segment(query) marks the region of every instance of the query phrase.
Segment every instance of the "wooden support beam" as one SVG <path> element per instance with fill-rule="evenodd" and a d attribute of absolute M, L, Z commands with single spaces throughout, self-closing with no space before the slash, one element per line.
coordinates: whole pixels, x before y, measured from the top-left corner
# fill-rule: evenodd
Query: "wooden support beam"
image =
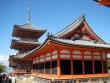
<path fill-rule="evenodd" d="M 38 73 L 40 73 L 39 70 L 40 69 L 39 66 L 40 61 L 40 57 L 37 58 L 39 58 L 38 63 Z"/>
<path fill-rule="evenodd" d="M 101 58 L 102 68 L 102 72 L 104 75 L 104 70 L 103 59 L 103 52 L 101 52 Z"/>
<path fill-rule="evenodd" d="M 106 57 L 106 61 L 105 59 L 106 63 L 106 67 L 107 67 L 106 69 L 108 74 L 108 64 L 107 61 L 108 63 L 107 58 L 107 53 L 105 53 Z"/>
<path fill-rule="evenodd" d="M 93 54 L 94 50 L 92 50 L 91 53 L 92 58 L 92 62 L 93 74 L 95 74 L 95 70 L 94 63 L 94 55 Z"/>
<path fill-rule="evenodd" d="M 81 50 L 82 54 L 82 64 L 83 74 L 85 74 L 84 62 L 84 49 Z"/>
<path fill-rule="evenodd" d="M 44 54 L 44 76 L 46 73 L 45 65 L 46 61 L 46 54 Z"/>
<path fill-rule="evenodd" d="M 50 73 L 52 76 L 52 52 L 49 53 L 51 53 L 50 56 Z"/>
<path fill-rule="evenodd" d="M 58 49 L 57 62 L 57 75 L 59 79 L 61 73 L 60 72 L 60 50 Z"/>
<path fill-rule="evenodd" d="M 70 54 L 71 60 L 71 75 L 73 75 L 73 57 L 72 50 L 70 50 Z"/>

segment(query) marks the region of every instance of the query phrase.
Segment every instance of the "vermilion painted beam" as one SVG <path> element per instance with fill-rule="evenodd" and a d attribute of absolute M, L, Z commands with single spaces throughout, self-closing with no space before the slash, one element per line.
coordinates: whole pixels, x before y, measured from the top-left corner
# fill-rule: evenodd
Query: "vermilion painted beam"
<path fill-rule="evenodd" d="M 50 61 L 50 73 L 52 76 L 52 53 L 51 51 L 50 58 L 51 58 Z"/>
<path fill-rule="evenodd" d="M 71 75 L 73 75 L 73 68 L 74 70 L 73 65 L 73 56 L 72 51 L 74 50 L 70 50 L 70 54 L 71 60 Z"/>
<path fill-rule="evenodd" d="M 57 75 L 59 79 L 60 76 L 60 50 L 58 49 L 57 62 Z"/>
<path fill-rule="evenodd" d="M 94 50 L 91 51 L 92 55 L 92 62 L 93 74 L 95 74 L 95 70 L 94 61 L 94 55 L 93 54 Z"/>
<path fill-rule="evenodd" d="M 103 52 L 101 52 L 101 56 L 102 54 L 101 58 L 102 66 L 102 73 L 104 73 L 104 69 L 103 60 Z"/>
<path fill-rule="evenodd" d="M 81 50 L 82 54 L 82 64 L 83 74 L 85 74 L 84 62 L 84 49 Z"/>
<path fill-rule="evenodd" d="M 46 55 L 44 55 L 44 75 L 46 74 L 45 70 L 46 71 L 45 67 L 46 59 Z"/>
<path fill-rule="evenodd" d="M 105 59 L 106 63 L 106 67 L 107 67 L 106 69 L 108 73 L 108 64 L 107 61 L 108 63 L 107 58 L 107 53 L 105 53 L 106 55 L 106 61 Z"/>

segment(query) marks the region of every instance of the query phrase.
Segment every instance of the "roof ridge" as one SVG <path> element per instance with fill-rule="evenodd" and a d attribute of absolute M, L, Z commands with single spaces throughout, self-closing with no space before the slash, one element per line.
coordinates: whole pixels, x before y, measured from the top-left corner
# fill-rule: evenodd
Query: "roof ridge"
<path fill-rule="evenodd" d="M 79 22 L 82 21 L 86 20 L 85 19 L 84 15 L 81 16 L 77 19 L 64 28 L 54 35 L 56 36 L 67 30 L 71 28 L 71 26 L 75 25 Z"/>

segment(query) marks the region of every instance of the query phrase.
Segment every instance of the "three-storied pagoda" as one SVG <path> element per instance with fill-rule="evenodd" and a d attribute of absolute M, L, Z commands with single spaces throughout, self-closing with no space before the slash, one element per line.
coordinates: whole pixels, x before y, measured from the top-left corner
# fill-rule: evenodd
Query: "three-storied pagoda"
<path fill-rule="evenodd" d="M 30 23 L 27 23 L 23 25 L 14 25 L 13 31 L 12 35 L 14 38 L 11 43 L 11 48 L 16 50 L 19 51 L 15 54 L 17 55 L 14 55 L 10 56 L 9 60 L 10 62 L 10 66 L 13 67 L 14 71 L 13 73 L 18 74 L 31 73 L 32 65 L 32 60 L 26 60 L 22 59 L 22 57 L 32 50 L 39 46 L 40 44 L 38 41 L 38 39 L 47 31 L 43 29 L 41 29 L 39 28 L 34 26 Z"/>
<path fill-rule="evenodd" d="M 72 83 L 72 80 L 79 79 L 85 79 L 102 78 L 107 77 L 109 76 L 108 72 L 107 61 L 107 55 L 110 51 L 110 44 L 105 43 L 102 39 L 98 37 L 88 25 L 86 21 L 84 16 L 82 16 L 79 18 L 74 22 L 56 34 L 54 35 L 51 34 L 50 36 L 48 33 L 48 36 L 44 43 L 27 54 L 26 53 L 24 57 L 23 55 L 23 59 L 29 60 L 33 60 L 33 68 L 34 72 L 38 78 L 57 81 L 62 80 L 69 80 L 69 83 Z M 43 82 L 45 83 L 45 81 Z"/>

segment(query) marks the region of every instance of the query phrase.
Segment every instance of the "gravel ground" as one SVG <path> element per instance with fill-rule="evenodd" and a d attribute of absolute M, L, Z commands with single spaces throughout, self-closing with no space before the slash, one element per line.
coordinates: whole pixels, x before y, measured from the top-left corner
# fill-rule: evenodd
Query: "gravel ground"
<path fill-rule="evenodd" d="M 33 79 L 35 78 L 31 77 L 27 77 L 29 78 L 18 79 L 17 78 L 16 83 L 36 83 L 38 82 L 34 82 Z M 106 83 L 110 83 L 110 79 L 109 79 L 107 80 L 106 81 L 106 82 L 103 81 L 103 82 L 100 83 Z M 96 81 L 90 83 L 99 83 L 101 82 L 96 80 Z M 91 82 L 86 82 L 82 81 L 82 82 L 79 83 L 89 83 Z M 40 82 L 43 83 L 45 82 Z M 46 83 L 47 83 L 47 82 L 46 81 Z M 49 81 L 49 83 L 50 83 L 50 82 Z"/>
<path fill-rule="evenodd" d="M 31 77 L 27 77 L 29 78 L 18 79 L 17 78 L 16 83 L 34 83 L 31 81 L 35 78 Z"/>

